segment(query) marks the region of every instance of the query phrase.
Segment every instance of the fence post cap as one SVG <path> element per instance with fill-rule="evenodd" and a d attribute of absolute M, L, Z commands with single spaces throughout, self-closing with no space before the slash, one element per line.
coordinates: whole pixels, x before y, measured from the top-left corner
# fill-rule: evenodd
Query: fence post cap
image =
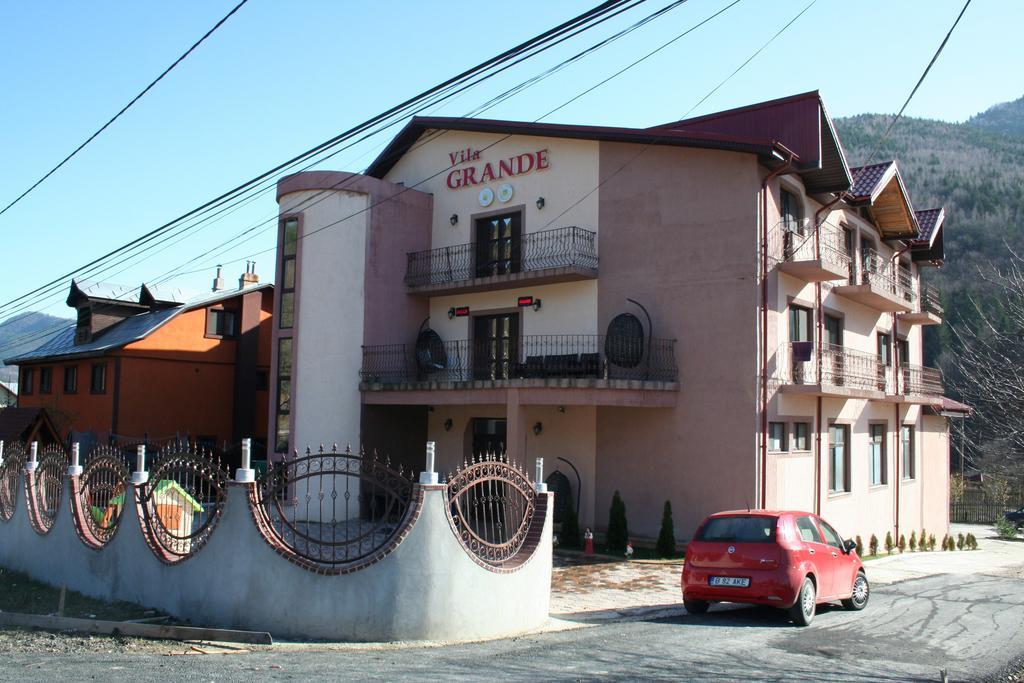
<path fill-rule="evenodd" d="M 83 466 L 75 465 L 70 465 L 67 469 L 67 476 L 72 477 L 81 476 L 84 470 Z"/>
<path fill-rule="evenodd" d="M 148 482 L 149 474 L 147 471 L 134 471 L 131 476 L 131 483 L 136 486 L 140 486 Z"/>
<path fill-rule="evenodd" d="M 255 474 L 255 470 L 251 468 L 237 468 L 234 481 L 237 483 L 254 483 L 256 479 Z"/>
<path fill-rule="evenodd" d="M 439 484 L 439 475 L 437 471 L 429 472 L 424 471 L 420 473 L 419 480 L 420 485 L 435 485 Z"/>

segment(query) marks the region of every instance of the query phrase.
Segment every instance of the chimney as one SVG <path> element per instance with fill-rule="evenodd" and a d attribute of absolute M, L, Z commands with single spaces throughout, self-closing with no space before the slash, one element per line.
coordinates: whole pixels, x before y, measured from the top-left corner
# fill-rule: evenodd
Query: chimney
<path fill-rule="evenodd" d="M 259 278 L 255 271 L 255 261 L 246 261 L 246 270 L 239 280 L 239 288 L 240 290 L 257 285 L 259 282 Z"/>
<path fill-rule="evenodd" d="M 216 292 L 223 291 L 225 288 L 224 280 L 222 276 L 222 266 L 218 265 L 215 279 L 213 281 L 212 292 Z"/>

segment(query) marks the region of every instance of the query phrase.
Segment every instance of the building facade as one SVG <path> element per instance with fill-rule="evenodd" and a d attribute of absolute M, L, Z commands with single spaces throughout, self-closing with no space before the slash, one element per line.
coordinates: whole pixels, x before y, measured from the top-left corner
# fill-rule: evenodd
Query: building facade
<path fill-rule="evenodd" d="M 921 271 L 942 264 L 943 211 L 915 211 L 894 163 L 851 170 L 820 97 L 815 92 L 643 130 L 464 119 L 416 118 L 396 137 L 364 175 L 326 172 L 298 173 L 279 182 L 280 225 L 269 433 L 278 457 L 308 443 L 355 439 L 417 469 L 424 440 L 437 442 L 438 470 L 449 471 L 483 452 L 502 451 L 520 463 L 543 457 L 546 476 L 570 489 L 583 525 L 603 530 L 612 494 L 619 490 L 627 506 L 630 529 L 638 538 L 656 536 L 664 500 L 672 501 L 679 536 L 686 539 L 704 514 L 729 508 L 799 508 L 819 512 L 850 536 L 948 527 L 949 444 L 938 371 L 922 367 L 922 326 L 942 322 L 936 293 L 921 283 Z"/>
<path fill-rule="evenodd" d="M 236 288 L 226 289 L 219 274 L 213 292 L 197 296 L 174 288 L 145 285 L 133 288 L 102 283 L 72 282 L 67 304 L 76 310 L 76 320 L 35 350 L 4 361 L 19 368 L 19 407 L 44 407 L 63 435 L 72 432 L 85 443 L 151 440 L 154 444 L 176 436 L 219 448 L 248 437 L 265 444 L 269 375 L 273 285 L 259 284 L 257 275 L 248 269 Z"/>

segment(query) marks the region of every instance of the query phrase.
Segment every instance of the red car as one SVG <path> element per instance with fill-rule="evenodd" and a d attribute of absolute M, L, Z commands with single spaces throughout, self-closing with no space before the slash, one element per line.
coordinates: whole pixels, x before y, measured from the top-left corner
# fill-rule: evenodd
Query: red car
<path fill-rule="evenodd" d="M 820 517 L 807 512 L 754 510 L 722 512 L 710 516 L 701 524 L 687 547 L 681 581 L 684 605 L 688 612 L 698 614 L 706 612 L 711 602 L 731 602 L 769 605 L 785 609 L 796 624 L 806 626 L 812 621 L 818 604 L 839 600 L 848 610 L 862 610 L 869 600 L 869 585 L 862 563 L 855 550 L 856 544 L 849 540 L 843 541 L 840 535 Z"/>

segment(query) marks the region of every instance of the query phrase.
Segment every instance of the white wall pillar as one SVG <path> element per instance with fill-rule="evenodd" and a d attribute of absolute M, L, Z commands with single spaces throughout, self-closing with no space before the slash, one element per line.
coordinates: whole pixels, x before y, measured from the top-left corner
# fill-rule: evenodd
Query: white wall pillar
<path fill-rule="evenodd" d="M 251 438 L 244 438 L 242 441 L 242 454 L 241 467 L 236 471 L 235 480 L 236 483 L 251 483 L 255 482 L 255 472 L 251 465 Z"/>
<path fill-rule="evenodd" d="M 145 458 L 146 448 L 144 444 L 139 444 L 137 451 L 136 471 L 133 472 L 131 478 L 131 483 L 136 486 L 140 486 L 144 484 L 148 481 L 148 473 L 146 470 Z"/>

